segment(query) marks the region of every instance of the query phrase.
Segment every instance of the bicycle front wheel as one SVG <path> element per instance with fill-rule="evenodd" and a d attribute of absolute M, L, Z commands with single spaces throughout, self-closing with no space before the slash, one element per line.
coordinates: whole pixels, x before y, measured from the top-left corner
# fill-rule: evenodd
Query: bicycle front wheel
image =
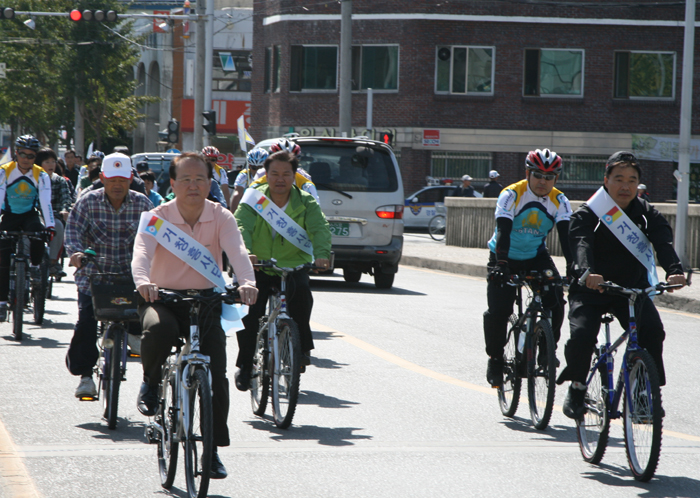
<path fill-rule="evenodd" d="M 189 418 L 188 431 L 184 442 L 186 482 L 189 498 L 206 498 L 208 490 L 213 449 L 213 430 L 211 389 L 206 371 L 200 368 L 194 371 L 189 392 Z"/>
<path fill-rule="evenodd" d="M 104 417 L 110 430 L 115 430 L 117 423 L 117 416 L 120 385 L 122 379 L 121 364 L 122 351 L 124 338 L 124 331 L 121 326 L 113 324 L 107 329 L 105 342 L 109 342 L 112 346 L 103 350 L 105 355 L 103 378 L 103 395 Z"/>
<path fill-rule="evenodd" d="M 444 239 L 446 234 L 446 220 L 445 216 L 440 215 L 436 215 L 430 220 L 428 230 L 429 228 L 429 233 L 432 238 L 437 241 L 440 241 Z"/>
<path fill-rule="evenodd" d="M 516 357 L 518 334 L 518 316 L 514 313 L 509 319 L 509 329 L 507 335 L 507 341 L 504 350 L 503 384 L 498 389 L 499 406 L 503 415 L 507 417 L 513 417 L 517 410 L 519 402 L 521 387 L 521 378 L 518 369 L 519 362 Z"/>
<path fill-rule="evenodd" d="M 179 446 L 175 439 L 177 434 L 178 412 L 178 405 L 175 374 L 167 370 L 166 376 L 163 380 L 160 389 L 160 404 L 159 411 L 156 416 L 156 421 L 163 429 L 163 433 L 158 443 L 158 460 L 162 487 L 166 489 L 170 489 L 174 481 L 176 473 Z"/>
<path fill-rule="evenodd" d="M 662 410 L 659 380 L 655 364 L 649 353 L 644 350 L 639 350 L 630 354 L 628 361 L 629 383 L 625 388 L 623 419 L 626 452 L 629 466 L 636 480 L 646 482 L 652 478 L 657 467 L 660 454 L 662 435 Z"/>
<path fill-rule="evenodd" d="M 15 263 L 15 282 L 13 316 L 13 333 L 16 340 L 21 341 L 23 337 L 22 329 L 23 327 L 23 314 L 25 303 L 26 281 L 26 263 L 20 261 Z"/>
<path fill-rule="evenodd" d="M 535 324 L 527 359 L 528 396 L 531 418 L 536 429 L 541 430 L 546 428 L 552 415 L 555 393 L 556 368 L 555 343 L 551 326 L 548 320 L 542 319 Z"/>
<path fill-rule="evenodd" d="M 274 369 L 272 373 L 272 407 L 274 423 L 280 428 L 285 429 L 290 426 L 294 415 L 298 399 L 300 375 L 301 348 L 298 327 L 292 319 L 280 319 L 277 323 L 277 332 L 278 336 L 277 349 L 272 352 L 273 356 L 272 364 Z"/>
<path fill-rule="evenodd" d="M 48 255 L 45 253 L 40 266 L 40 278 L 39 282 L 33 282 L 32 287 L 32 297 L 34 316 L 34 323 L 38 325 L 42 324 L 44 318 L 48 279 L 49 267 L 49 262 Z"/>
<path fill-rule="evenodd" d="M 267 329 L 258 332 L 251 376 L 251 404 L 253 413 L 258 416 L 264 415 L 266 409 L 269 392 L 270 381 L 268 365 L 268 361 L 269 355 L 267 351 Z"/>
<path fill-rule="evenodd" d="M 586 463 L 599 464 L 604 455 L 608 441 L 610 422 L 608 410 L 608 384 L 607 369 L 603 362 L 594 374 L 588 386 L 584 401 L 586 410 L 583 418 L 576 420 L 577 434 L 581 453 Z M 599 358 L 597 354 L 592 361 L 592 369 L 596 364 Z"/>

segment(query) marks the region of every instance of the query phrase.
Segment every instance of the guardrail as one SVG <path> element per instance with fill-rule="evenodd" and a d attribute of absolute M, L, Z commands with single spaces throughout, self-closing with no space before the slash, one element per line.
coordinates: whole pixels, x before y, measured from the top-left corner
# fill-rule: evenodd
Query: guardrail
<path fill-rule="evenodd" d="M 446 197 L 445 204 L 447 211 L 446 244 L 461 247 L 472 247 L 485 248 L 494 231 L 495 225 L 494 213 L 496 205 L 496 199 Z M 695 268 L 700 265 L 700 205 L 690 204 L 687 228 L 687 251 L 690 265 Z M 676 211 L 676 204 L 655 203 L 654 207 L 667 219 L 671 226 L 675 227 Z M 547 239 L 547 245 L 552 255 L 557 256 L 562 256 L 557 230 L 553 229 Z M 571 206 L 574 211 L 582 205 L 584 201 L 571 201 Z"/>

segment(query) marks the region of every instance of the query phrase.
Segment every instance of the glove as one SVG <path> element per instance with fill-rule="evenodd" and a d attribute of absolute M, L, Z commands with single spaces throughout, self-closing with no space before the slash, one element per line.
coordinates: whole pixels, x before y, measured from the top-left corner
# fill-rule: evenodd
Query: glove
<path fill-rule="evenodd" d="M 510 270 L 507 261 L 499 260 L 496 265 L 490 269 L 489 274 L 489 278 L 492 282 L 501 284 L 502 285 L 509 281 L 510 277 Z"/>
<path fill-rule="evenodd" d="M 55 236 L 56 232 L 54 228 L 50 227 L 45 229 L 45 233 L 49 243 L 50 242 L 51 242 Z"/>

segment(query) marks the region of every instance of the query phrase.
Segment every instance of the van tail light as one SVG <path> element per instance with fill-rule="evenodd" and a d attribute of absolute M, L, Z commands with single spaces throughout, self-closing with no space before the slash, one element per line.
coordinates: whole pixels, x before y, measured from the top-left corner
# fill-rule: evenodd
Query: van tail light
<path fill-rule="evenodd" d="M 375 211 L 378 217 L 384 219 L 402 219 L 403 217 L 404 205 L 386 205 L 378 207 Z"/>

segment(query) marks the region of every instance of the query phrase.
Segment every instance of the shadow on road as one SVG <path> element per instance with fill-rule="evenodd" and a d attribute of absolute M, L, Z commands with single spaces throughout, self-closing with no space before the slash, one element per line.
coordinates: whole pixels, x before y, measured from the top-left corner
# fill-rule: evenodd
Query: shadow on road
<path fill-rule="evenodd" d="M 337 279 L 313 278 L 310 285 L 313 291 L 324 292 L 353 293 L 353 294 L 362 293 L 366 294 L 397 295 L 425 296 L 426 294 L 396 287 L 395 286 L 390 289 L 379 289 L 372 283 L 367 282 L 349 283 Z"/>
<path fill-rule="evenodd" d="M 593 480 L 605 485 L 631 489 L 635 496 L 646 498 L 678 498 L 692 496 L 700 496 L 700 480 L 686 477 L 656 475 L 650 482 L 645 483 L 634 480 L 628 467 L 605 464 L 600 464 L 581 474 L 586 479 Z"/>
<path fill-rule="evenodd" d="M 360 403 L 354 401 L 344 400 L 335 397 L 312 391 L 300 391 L 298 401 L 299 404 L 310 405 L 315 405 L 324 408 L 348 408 L 353 405 L 357 405 Z"/>
<path fill-rule="evenodd" d="M 503 419 L 500 423 L 510 429 L 529 434 L 537 434 L 541 435 L 543 439 L 550 440 L 555 440 L 561 442 L 577 442 L 577 435 L 574 427 L 557 425 L 550 425 L 544 430 L 538 430 L 533 426 L 530 418 L 519 417 L 515 417 L 511 419 Z"/>
<path fill-rule="evenodd" d="M 7 335 L 2 337 L 10 343 L 9 345 L 24 347 L 40 347 L 44 349 L 52 349 L 67 348 L 69 344 L 68 343 L 60 342 L 54 339 L 44 338 L 35 338 L 25 329 L 23 332 L 23 337 L 22 341 L 16 341 L 13 335 Z M 41 330 L 40 326 L 29 330 Z"/>
<path fill-rule="evenodd" d="M 268 431 L 271 435 L 271 439 L 279 441 L 317 441 L 319 445 L 332 446 L 344 446 L 353 445 L 355 440 L 371 440 L 372 436 L 367 435 L 353 434 L 354 431 L 365 430 L 361 428 L 343 427 L 337 427 L 331 428 L 307 425 L 303 426 L 294 426 L 287 430 L 277 428 L 272 421 L 271 417 L 265 417 L 265 420 L 254 420 L 246 422 L 254 429 Z"/>
<path fill-rule="evenodd" d="M 129 441 L 142 442 L 146 445 L 144 433 L 145 422 L 139 420 L 138 422 L 118 417 L 117 430 L 109 430 L 106 423 L 94 423 L 94 422 L 76 425 L 76 427 L 96 433 L 92 437 L 96 439 L 105 440 L 109 440 L 115 442 L 125 442 Z"/>

